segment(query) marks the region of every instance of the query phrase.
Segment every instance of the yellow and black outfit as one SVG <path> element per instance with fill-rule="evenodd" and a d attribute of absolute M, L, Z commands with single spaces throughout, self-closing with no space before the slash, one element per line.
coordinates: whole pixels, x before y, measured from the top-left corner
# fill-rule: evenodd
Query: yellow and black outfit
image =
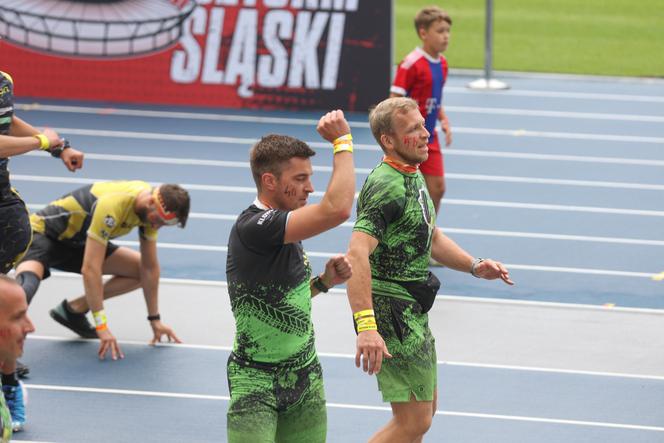
<path fill-rule="evenodd" d="M 24 253 L 30 244 L 32 235 L 29 220 L 29 215 L 24 203 L 10 184 L 8 166 L 9 158 L 0 158 L 0 273 L 4 274 L 10 271 Z M 9 75 L 0 70 L 0 135 L 9 135 L 14 112 L 13 101 L 13 81 Z"/>
<path fill-rule="evenodd" d="M 91 237 L 107 246 L 106 257 L 110 255 L 119 247 L 108 240 L 122 236 L 130 232 L 133 228 L 138 227 L 141 237 L 155 241 L 157 237 L 157 230 L 152 228 L 147 222 L 142 222 L 134 209 L 137 196 L 144 191 L 150 192 L 152 188 L 148 183 L 141 181 L 118 181 L 98 183 L 80 188 L 51 203 L 30 217 L 30 221 L 34 232 L 34 240 L 22 261 L 35 260 L 43 264 L 45 270 L 44 279 L 50 275 L 49 268 L 53 267 L 65 271 L 80 273 L 83 260 L 86 237 Z"/>

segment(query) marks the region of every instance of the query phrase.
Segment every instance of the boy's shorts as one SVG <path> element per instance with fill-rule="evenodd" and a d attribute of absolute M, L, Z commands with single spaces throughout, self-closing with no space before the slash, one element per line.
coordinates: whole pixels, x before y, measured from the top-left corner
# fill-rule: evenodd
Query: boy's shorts
<path fill-rule="evenodd" d="M 378 331 L 384 339 L 392 358 L 383 359 L 381 369 L 377 376 L 378 384 L 384 402 L 409 402 L 413 395 L 417 401 L 433 401 L 437 383 L 437 360 L 435 346 L 435 341 L 428 325 L 428 314 L 421 314 L 421 308 L 417 302 L 373 294 L 373 305 L 378 327 Z"/>
<path fill-rule="evenodd" d="M 433 176 L 444 176 L 444 162 L 438 138 L 436 135 L 428 146 L 428 159 L 422 163 L 420 165 L 419 169 L 423 174 Z"/>
<path fill-rule="evenodd" d="M 324 443 L 326 439 L 327 423 L 326 405 L 322 375 L 322 369 L 317 357 L 311 362 L 300 368 L 260 365 L 244 362 L 231 354 L 227 366 L 228 383 L 231 396 L 227 417 L 228 443 L 256 443 Z"/>

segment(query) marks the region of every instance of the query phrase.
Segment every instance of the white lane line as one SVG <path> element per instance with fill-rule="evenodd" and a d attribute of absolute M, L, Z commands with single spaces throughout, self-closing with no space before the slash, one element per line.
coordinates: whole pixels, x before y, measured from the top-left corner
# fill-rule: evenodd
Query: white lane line
<path fill-rule="evenodd" d="M 664 427 L 649 426 L 617 423 L 572 420 L 536 417 L 490 414 L 467 412 L 437 410 L 436 415 L 500 420 L 521 421 L 569 425 L 614 428 L 632 430 L 664 432 Z M 220 401 L 229 401 L 231 397 L 222 395 L 208 395 L 155 391 L 96 388 L 38 384 L 25 384 L 28 389 L 65 392 L 118 395 L 186 399 Z M 390 407 L 327 402 L 326 406 L 332 408 L 349 409 L 367 411 L 391 411 Z"/>
<path fill-rule="evenodd" d="M 470 149 L 443 149 L 445 155 L 497 158 L 520 159 L 524 160 L 578 162 L 585 163 L 611 164 L 660 167 L 664 165 L 664 160 L 638 159 L 614 157 L 583 156 L 569 155 L 527 153 L 499 151 L 469 150 Z M 133 155 L 86 153 L 86 159 L 90 159 L 102 161 L 110 161 L 178 165 L 187 165 L 213 167 L 225 167 L 249 169 L 249 162 L 241 161 L 210 160 L 189 158 L 173 158 Z M 40 152 L 32 151 L 23 155 L 49 160 L 47 156 Z M 313 166 L 314 171 L 332 172 L 332 166 Z M 364 174 L 371 172 L 372 168 L 356 168 L 355 171 Z"/>
<path fill-rule="evenodd" d="M 591 100 L 616 101 L 646 102 L 659 103 L 664 103 L 664 96 L 650 95 L 651 96 L 624 94 L 593 93 L 556 91 L 526 90 L 522 90 L 510 89 L 512 90 L 501 91 L 497 93 L 501 95 L 546 98 L 557 98 Z M 464 87 L 453 86 L 445 87 L 445 93 L 477 94 L 479 92 L 470 90 Z"/>
<path fill-rule="evenodd" d="M 577 212 L 639 216 L 664 217 L 664 211 L 614 208 L 587 206 L 527 203 L 460 199 L 446 198 L 444 202 L 447 205 L 493 207 L 520 209 Z M 78 184 L 91 184 L 101 181 L 106 181 L 105 179 L 64 177 L 13 174 L 12 181 L 40 182 Z M 207 191 L 214 192 L 256 194 L 255 187 L 247 187 L 216 185 L 180 184 L 185 188 L 191 191 Z M 311 194 L 312 197 L 322 197 L 323 191 L 318 191 Z M 158 185 L 162 182 L 149 182 L 153 185 Z"/>
<path fill-rule="evenodd" d="M 637 136 L 629 135 L 618 135 L 586 133 L 559 132 L 541 131 L 537 131 L 522 129 L 501 129 L 483 128 L 463 127 L 455 126 L 453 131 L 457 134 L 486 135 L 518 137 L 547 138 L 558 139 L 588 140 L 614 142 L 641 143 L 664 144 L 664 137 Z"/>
<path fill-rule="evenodd" d="M 664 381 L 664 376 L 645 375 L 639 374 L 621 373 L 617 373 L 598 371 L 592 371 L 576 370 L 549 368 L 512 365 L 488 364 L 447 361 L 439 361 L 438 363 L 443 365 L 474 368 L 487 369 L 512 370 L 516 371 L 535 372 L 563 374 L 589 376 L 606 377 L 623 378 L 659 381 Z"/>
<path fill-rule="evenodd" d="M 447 205 L 476 206 L 496 207 L 517 209 L 540 210 L 595 213 L 606 214 L 641 216 L 664 217 L 664 211 L 649 210 L 627 209 L 586 206 L 524 203 L 514 202 L 484 201 L 480 200 L 456 199 L 446 198 L 443 203 Z"/>
<path fill-rule="evenodd" d="M 446 177 L 450 179 L 520 183 L 566 186 L 575 186 L 609 188 L 649 190 L 660 191 L 664 190 L 664 185 L 617 182 L 561 179 L 551 179 L 532 177 L 520 177 L 477 174 L 469 174 L 447 173 Z M 249 169 L 249 162 L 188 159 L 182 158 L 152 158 L 148 156 L 134 156 L 99 154 L 86 154 L 86 158 L 107 161 L 123 161 L 145 163 L 151 163 L 221 167 Z M 313 166 L 313 171 L 332 172 L 332 166 Z M 356 168 L 355 171 L 359 174 L 369 174 L 373 168 Z M 29 153 L 33 155 L 39 155 L 39 153 Z M 664 161 L 661 161 L 662 166 L 664 166 Z"/>
<path fill-rule="evenodd" d="M 230 396 L 181 393 L 157 391 L 133 390 L 119 389 L 82 387 L 38 384 L 25 384 L 26 388 L 30 389 L 39 390 L 57 391 L 87 393 L 108 394 L 135 396 L 139 396 L 186 399 L 207 400 L 226 401 L 230 400 Z"/>
<path fill-rule="evenodd" d="M 656 184 L 633 183 L 585 180 L 561 179 L 555 179 L 532 177 L 525 177 L 505 176 L 478 174 L 445 173 L 446 178 L 462 180 L 499 182 L 536 184 L 563 186 L 592 187 L 622 189 L 630 189 L 660 191 L 664 190 L 664 185 Z"/>
<path fill-rule="evenodd" d="M 482 363 L 461 362 L 437 360 L 437 364 L 443 366 L 453 366 L 474 368 L 532 372 L 537 372 L 557 374 L 589 376 L 651 380 L 656 381 L 664 381 L 664 376 L 643 374 L 580 370 L 512 365 L 506 365 Z M 233 346 L 207 345 L 181 343 L 177 344 L 173 343 L 158 343 L 157 347 L 166 347 L 213 351 L 229 352 L 233 350 Z M 90 342 L 90 339 L 55 336 L 47 336 L 30 334 L 27 338 L 30 340 L 49 341 L 68 342 L 72 341 L 81 342 Z M 354 359 L 355 354 L 316 352 L 319 356 L 329 358 Z M 119 345 L 150 346 L 146 342 L 126 340 L 118 340 Z M 578 305 L 563 305 L 564 308 L 576 309 Z M 664 314 L 664 311 L 654 311 L 658 315 Z M 53 273 L 59 277 L 62 277 L 62 273 Z"/>
<path fill-rule="evenodd" d="M 472 235 L 523 238 L 554 240 L 594 242 L 654 246 L 664 246 L 664 240 L 657 240 L 626 238 L 556 234 L 526 232 L 512 231 L 455 228 L 439 226 L 445 233 L 451 233 L 465 235 Z M 228 221 L 233 222 L 237 219 L 237 215 L 229 214 L 201 213 L 190 213 L 189 218 L 194 219 L 217 220 Z M 32 210 L 38 210 L 44 208 L 46 204 L 27 204 L 28 208 Z M 340 227 L 351 228 L 354 226 L 354 221 L 341 223 Z"/>
<path fill-rule="evenodd" d="M 503 129 L 479 128 L 456 126 L 454 129 L 455 133 L 517 137 L 524 137 L 605 141 L 614 142 L 645 143 L 664 144 L 664 137 L 659 137 L 582 133 L 535 131 L 520 129 Z M 257 139 L 253 139 L 234 137 L 208 136 L 128 131 L 114 131 L 97 129 L 53 128 L 59 133 L 70 135 L 76 135 L 98 137 L 129 138 L 173 141 L 215 143 L 250 144 L 256 143 Z M 379 150 L 375 145 L 362 145 L 358 143 L 353 146 L 360 149 Z M 315 142 L 306 142 L 313 147 L 327 147 L 330 143 L 317 141 Z"/>
<path fill-rule="evenodd" d="M 643 314 L 651 315 L 664 316 L 664 309 L 626 307 L 616 306 L 582 304 L 578 303 L 567 303 L 525 300 L 496 298 L 462 295 L 439 293 L 437 299 L 453 301 L 478 303 L 487 304 L 503 304 L 523 306 L 544 307 L 552 307 L 558 309 L 587 310 L 595 311 Z M 167 284 L 210 287 L 227 287 L 227 282 L 222 280 L 208 280 L 174 278 L 161 277 L 160 281 Z M 56 271 L 52 271 L 52 275 L 62 278 L 77 279 L 81 278 L 79 274 Z M 346 291 L 341 288 L 333 288 L 328 292 L 346 297 Z M 445 362 L 439 361 L 441 364 Z"/>
<path fill-rule="evenodd" d="M 641 278 L 646 278 L 650 279 L 656 271 L 650 272 L 638 272 L 600 269 L 551 266 L 516 264 L 505 263 L 505 266 L 512 270 L 534 271 L 541 272 L 569 273 L 592 275 L 598 275 Z M 161 249 L 187 250 L 196 251 L 218 252 L 227 253 L 227 246 L 202 245 L 194 244 L 173 243 L 159 242 L 157 246 Z M 338 254 L 338 252 L 330 253 L 332 252 L 306 251 L 308 257 L 323 258 L 330 258 Z M 119 245 L 137 248 L 139 247 L 139 242 L 135 241 L 114 240 L 113 242 Z"/>
<path fill-rule="evenodd" d="M 618 429 L 664 432 L 664 427 L 625 424 L 602 422 L 556 419 L 537 417 L 518 416 L 491 414 L 487 414 L 467 412 L 443 411 L 438 410 L 435 415 L 463 417 L 466 418 L 477 418 L 499 420 L 520 421 L 566 425 L 613 428 Z"/>
<path fill-rule="evenodd" d="M 539 417 L 522 416 L 491 414 L 468 412 L 436 410 L 436 415 L 499 420 L 520 421 L 566 425 L 600 427 L 645 431 L 664 432 L 664 427 L 604 422 L 571 420 Z M 222 395 L 211 395 L 180 393 L 159 391 L 131 390 L 121 389 L 97 388 L 37 384 L 25 384 L 28 389 L 65 392 L 150 397 L 220 401 L 229 401 L 231 397 Z M 391 408 L 383 406 L 377 406 L 353 404 L 335 403 L 327 402 L 326 406 L 330 408 L 348 409 L 366 411 L 373 411 L 390 412 Z"/>
<path fill-rule="evenodd" d="M 557 111 L 528 109 L 506 108 L 484 107 L 460 106 L 445 105 L 445 111 L 450 112 L 476 114 L 504 115 L 528 117 L 562 118 L 573 119 L 603 120 L 618 121 L 628 121 L 664 123 L 664 116 L 644 115 L 622 114 L 597 113 L 564 111 Z"/>
<path fill-rule="evenodd" d="M 588 242 L 609 243 L 639 245 L 656 246 L 664 246 L 664 240 L 655 240 L 641 239 L 608 237 L 554 234 L 510 231 L 488 230 L 440 227 L 446 233 L 450 233 L 466 235 L 494 236 L 499 237 L 527 238 L 532 239 L 540 239 L 561 241 L 579 241 Z"/>
<path fill-rule="evenodd" d="M 509 151 L 497 151 L 475 150 L 463 148 L 459 149 L 442 149 L 446 156 L 464 156 L 496 158 L 520 159 L 525 160 L 573 162 L 627 165 L 660 167 L 664 166 L 664 160 L 648 159 L 641 159 L 618 157 L 583 156 L 575 155 L 548 154 L 528 153 Z M 35 155 L 43 155 L 33 151 Z"/>
<path fill-rule="evenodd" d="M 310 126 L 315 126 L 319 120 L 311 118 L 292 118 L 197 112 L 164 111 L 141 109 L 111 108 L 76 106 L 37 104 L 17 104 L 16 108 L 23 111 L 29 111 L 33 110 L 85 114 L 96 114 L 104 116 L 129 116 L 155 118 L 163 118 L 210 121 L 226 121 L 230 122 Z M 479 114 L 530 116 L 552 118 L 567 118 L 601 120 L 651 122 L 664 122 L 664 116 L 648 115 L 619 114 L 582 112 L 508 108 L 461 106 L 448 105 L 444 108 L 449 112 Z M 365 121 L 349 121 L 351 127 L 369 128 L 369 124 Z"/>

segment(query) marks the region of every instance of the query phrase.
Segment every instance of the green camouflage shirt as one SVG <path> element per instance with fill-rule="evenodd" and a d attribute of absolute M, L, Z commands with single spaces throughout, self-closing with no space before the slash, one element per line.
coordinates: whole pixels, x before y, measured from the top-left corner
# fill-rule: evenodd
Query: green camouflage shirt
<path fill-rule="evenodd" d="M 357 204 L 357 219 L 353 230 L 366 233 L 379 241 L 378 245 L 370 256 L 373 293 L 413 300 L 406 290 L 398 284 L 381 280 L 381 278 L 402 281 L 422 281 L 427 279 L 432 236 L 435 225 L 435 210 L 423 177 L 420 172 L 409 173 L 398 170 L 383 161 L 370 173 L 363 186 Z"/>

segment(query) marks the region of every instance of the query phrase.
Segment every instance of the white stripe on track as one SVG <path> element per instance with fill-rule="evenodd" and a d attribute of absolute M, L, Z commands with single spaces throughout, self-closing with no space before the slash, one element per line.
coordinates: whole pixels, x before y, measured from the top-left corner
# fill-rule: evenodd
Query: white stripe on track
<path fill-rule="evenodd" d="M 522 264 L 513 264 L 505 263 L 505 266 L 511 270 L 517 270 L 543 272 L 565 273 L 612 276 L 622 277 L 651 278 L 653 273 L 600 269 L 551 266 Z M 220 252 L 223 253 L 227 252 L 227 246 L 219 245 L 207 245 L 176 243 L 159 242 L 157 246 L 161 249 L 190 250 L 195 251 Z M 308 257 L 322 258 L 327 259 L 337 255 L 337 252 L 306 251 Z M 117 245 L 139 248 L 139 242 L 138 241 L 113 240 Z"/>
<path fill-rule="evenodd" d="M 664 185 L 645 183 L 614 182 L 595 180 L 580 180 L 549 178 L 478 174 L 465 174 L 449 172 L 444 177 L 453 180 L 462 180 L 536 184 L 541 185 L 570 186 L 577 186 L 603 188 L 634 189 L 650 191 L 664 191 Z M 249 162 L 225 160 L 204 160 L 188 158 L 172 158 L 131 155 L 97 154 L 86 154 L 86 158 L 95 160 L 108 161 L 119 161 L 152 164 L 186 165 L 245 169 L 249 169 Z M 633 164 L 653 166 L 664 166 L 664 161 L 659 162 L 648 160 L 635 160 Z M 332 172 L 332 166 L 313 166 L 313 171 L 326 172 Z M 355 168 L 355 172 L 359 174 L 369 174 L 373 168 Z M 619 160 L 630 160 L 617 158 L 613 161 L 601 162 L 619 164 Z M 39 152 L 31 152 L 27 155 L 40 156 Z M 499 157 L 508 157 L 503 155 Z"/>
<path fill-rule="evenodd" d="M 575 375 L 636 379 L 659 381 L 664 381 L 664 376 L 643 374 L 579 370 L 559 368 L 555 368 L 479 363 L 461 362 L 437 360 L 437 364 L 443 366 L 453 366 L 486 369 L 550 373 L 556 374 Z M 183 343 L 178 344 L 165 342 L 154 345 L 158 347 L 166 347 L 227 352 L 232 351 L 233 346 L 206 345 Z M 48 336 L 29 334 L 27 340 L 58 341 L 74 341 L 83 343 L 92 341 L 90 339 L 55 336 Z M 606 311 L 607 308 L 596 306 L 556 303 L 526 302 L 530 305 L 540 303 L 566 309 L 589 309 Z M 470 297 L 458 297 L 466 301 L 476 301 L 482 303 L 490 303 L 523 304 L 523 301 L 515 300 L 491 299 L 474 299 Z M 664 315 L 664 311 L 633 308 L 611 308 L 610 311 L 620 311 Z M 355 359 L 355 354 L 317 352 L 318 355 L 327 358 Z M 213 282 L 217 286 L 227 286 L 225 282 L 197 281 L 190 281 L 178 279 L 170 279 L 172 283 L 190 284 L 201 283 L 208 286 Z M 152 346 L 143 341 L 118 340 L 119 345 Z M 54 272 L 52 276 L 80 279 L 80 275 L 60 272 Z"/>
<path fill-rule="evenodd" d="M 590 180 L 563 179 L 530 177 L 506 176 L 495 175 L 477 174 L 447 173 L 446 178 L 452 180 L 461 180 L 487 182 L 510 183 L 520 183 L 540 185 L 565 186 L 622 189 L 650 191 L 664 191 L 664 184 L 617 182 Z M 105 181 L 102 179 L 90 179 L 66 177 L 13 174 L 12 180 L 34 181 L 34 177 L 42 177 L 46 181 L 58 181 L 74 183 L 77 179 L 81 184 L 84 180 Z M 202 189 L 201 186 L 208 188 L 211 186 L 210 190 L 217 188 L 227 190 L 229 186 L 188 184 L 183 186 L 193 189 Z M 245 168 L 245 162 L 226 162 L 224 166 L 228 167 Z M 314 171 L 331 171 L 331 167 L 325 166 L 313 166 Z M 357 168 L 355 172 L 368 174 L 371 170 L 367 168 Z M 322 196 L 323 192 L 313 192 L 314 196 L 318 195 Z"/>
<path fill-rule="evenodd" d="M 623 94 L 593 93 L 558 91 L 522 90 L 510 89 L 512 90 L 500 91 L 496 93 L 507 96 L 535 97 L 542 98 L 556 98 L 588 100 L 615 101 L 641 102 L 664 103 L 664 96 L 658 96 L 654 95 L 650 96 L 641 95 Z M 478 92 L 463 87 L 455 86 L 450 86 L 445 88 L 445 93 L 466 94 L 477 94 Z M 495 95 L 495 92 L 490 93 Z"/>
<path fill-rule="evenodd" d="M 565 425 L 583 426 L 658 432 L 664 432 L 664 427 L 605 422 L 571 420 L 540 417 L 504 415 L 468 412 L 437 410 L 435 415 L 471 418 L 532 422 Z M 133 396 L 216 401 L 229 401 L 231 397 L 224 395 L 212 395 L 155 391 L 119 389 L 84 387 L 40 384 L 24 384 L 28 389 L 50 391 L 76 393 Z M 391 412 L 391 408 L 383 406 L 337 403 L 328 402 L 326 406 L 330 408 L 349 409 L 367 411 Z"/>
<path fill-rule="evenodd" d="M 599 120 L 621 121 L 632 122 L 643 122 L 664 123 L 664 116 L 623 114 L 597 113 L 566 111 L 556 111 L 529 109 L 503 108 L 487 107 L 459 106 L 449 106 L 445 105 L 445 112 L 476 114 L 503 115 L 526 117 L 538 117 L 555 118 L 576 119 Z"/>
<path fill-rule="evenodd" d="M 615 142 L 660 144 L 664 144 L 664 137 L 657 137 L 584 133 L 534 131 L 521 129 L 503 129 L 479 128 L 456 126 L 454 129 L 455 133 L 517 137 L 587 140 Z M 100 137 L 126 138 L 192 142 L 219 143 L 254 144 L 259 139 L 253 139 L 236 137 L 208 136 L 165 133 L 159 133 L 128 131 L 114 131 L 98 129 L 54 128 L 60 134 Z M 306 142 L 313 147 L 328 147 L 328 142 Z M 365 149 L 370 146 L 372 150 L 379 150 L 375 145 L 366 145 L 354 144 L 355 148 Z"/>
<path fill-rule="evenodd" d="M 445 198 L 445 205 L 495 207 L 534 210 L 541 210 L 575 212 L 581 212 L 637 216 L 664 217 L 664 211 L 599 207 L 589 206 L 546 204 L 476 200 Z M 16 181 L 79 184 L 91 184 L 106 180 L 101 179 L 31 175 L 14 174 L 11 180 Z M 217 192 L 232 192 L 256 195 L 255 187 L 246 187 L 215 185 L 181 184 L 184 188 L 191 190 Z M 311 194 L 312 197 L 322 197 L 323 193 L 319 191 Z M 159 185 L 161 182 L 151 182 L 152 185 Z"/>
<path fill-rule="evenodd" d="M 450 233 L 464 235 L 472 235 L 523 238 L 552 240 L 563 241 L 575 241 L 618 244 L 624 244 L 650 246 L 664 246 L 664 240 L 656 240 L 612 237 L 590 236 L 526 232 L 459 228 L 455 228 L 439 226 L 446 233 Z M 195 219 L 218 220 L 233 222 L 237 219 L 237 215 L 229 214 L 201 213 L 190 213 L 189 219 Z M 32 210 L 38 210 L 44 208 L 46 204 L 27 204 L 28 208 Z M 341 227 L 350 228 L 354 227 L 354 221 L 342 223 Z"/>
<path fill-rule="evenodd" d="M 525 153 L 504 151 L 493 151 L 462 149 L 443 149 L 445 156 L 461 156 L 531 160 L 551 162 L 556 161 L 588 163 L 646 166 L 660 167 L 664 166 L 664 160 L 648 159 L 638 159 L 615 157 L 581 156 L 571 155 Z M 249 162 L 190 158 L 172 158 L 136 155 L 103 154 L 95 153 L 85 153 L 86 159 L 105 161 L 144 163 L 178 165 L 187 165 L 213 167 L 249 168 Z M 40 152 L 32 151 L 23 155 L 26 155 L 48 160 L 49 158 Z M 332 166 L 313 166 L 314 171 L 332 172 Z M 357 173 L 365 174 L 371 172 L 372 168 L 354 168 Z"/>
<path fill-rule="evenodd" d="M 63 113 L 94 114 L 105 116 L 131 116 L 136 117 L 182 119 L 186 120 L 223 121 L 243 123 L 313 126 L 317 125 L 318 119 L 308 118 L 280 117 L 198 112 L 168 111 L 141 109 L 131 109 L 123 108 L 56 105 L 40 104 L 17 104 L 16 108 L 22 111 L 46 111 Z M 621 114 L 566 111 L 508 108 L 463 106 L 445 105 L 446 111 L 456 113 L 527 116 L 553 118 L 566 118 L 600 120 L 649 122 L 664 123 L 664 116 L 648 115 Z M 358 121 L 350 120 L 350 126 L 358 128 L 369 128 L 369 124 L 365 121 Z"/>

